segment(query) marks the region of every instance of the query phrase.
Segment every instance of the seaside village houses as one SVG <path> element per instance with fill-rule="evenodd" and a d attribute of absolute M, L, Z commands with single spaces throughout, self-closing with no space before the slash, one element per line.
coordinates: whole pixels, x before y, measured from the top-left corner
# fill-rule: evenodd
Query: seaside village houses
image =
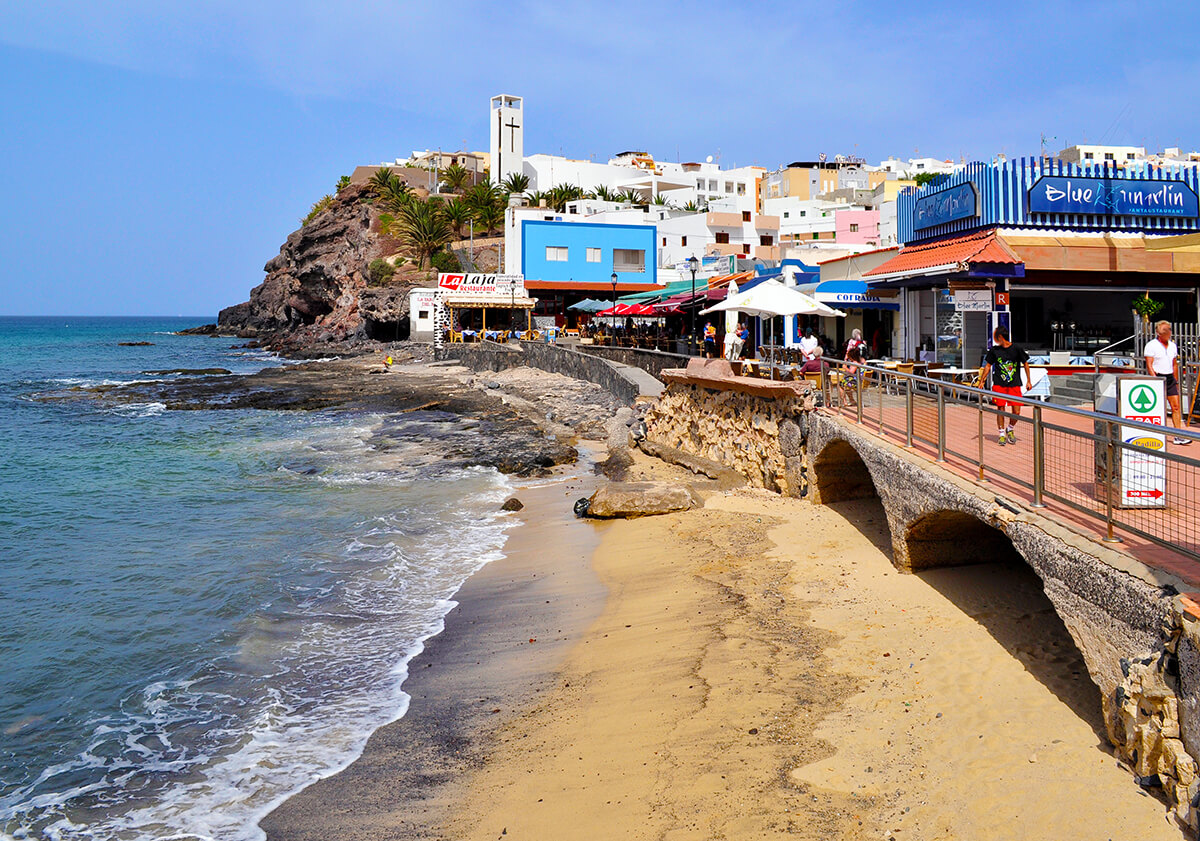
<path fill-rule="evenodd" d="M 524 152 L 525 102 L 520 96 L 498 95 L 489 101 L 489 151 L 424 151 L 385 165 L 413 184 L 438 191 L 437 173 L 456 165 L 468 171 L 470 182 L 525 176 L 527 189 L 510 197 L 496 271 L 520 279 L 522 299 L 537 327 L 573 331 L 592 323 L 600 303 L 655 306 L 676 316 L 656 323 L 675 340 L 662 348 L 687 352 L 679 335 L 690 329 L 690 313 L 724 297 L 728 288 L 744 291 L 769 278 L 779 279 L 846 313 L 840 318 L 788 317 L 768 336 L 750 319 L 751 347 L 776 339 L 794 347 L 810 327 L 839 349 L 858 328 L 875 356 L 978 368 L 994 327 L 1003 323 L 1034 356 L 1063 365 L 1119 342 L 1133 332 L 1132 301 L 1148 293 L 1165 305 L 1160 316 L 1176 323 L 1196 323 L 1200 262 L 1195 245 L 1176 238 L 1197 232 L 1196 196 L 1200 154 L 1172 148 L 1154 154 L 1141 147 L 1077 145 L 1051 155 L 977 162 L 889 158 L 874 166 L 854 156 L 820 154 L 774 167 L 726 164 L 713 156 L 694 161 L 662 161 L 647 150 L 622 150 L 603 161 Z M 413 333 L 429 337 L 433 329 L 432 290 L 414 290 Z M 554 208 L 544 196 L 564 184 L 579 188 L 580 197 Z M 353 179 L 366 179 L 379 167 L 359 167 Z"/>

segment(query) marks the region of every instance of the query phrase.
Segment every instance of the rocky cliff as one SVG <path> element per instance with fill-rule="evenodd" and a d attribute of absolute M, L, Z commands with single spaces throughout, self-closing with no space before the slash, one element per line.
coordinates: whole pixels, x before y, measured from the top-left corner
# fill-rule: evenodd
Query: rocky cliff
<path fill-rule="evenodd" d="M 398 273 L 393 283 L 383 287 L 368 287 L 367 268 L 371 260 L 398 252 L 397 243 L 378 233 L 378 213 L 370 201 L 369 186 L 360 183 L 339 191 L 332 205 L 288 237 L 279 254 L 265 264 L 266 279 L 252 290 L 248 301 L 220 311 L 217 328 L 222 332 L 293 346 L 371 338 L 395 339 L 407 334 L 408 291 L 424 279 Z"/>

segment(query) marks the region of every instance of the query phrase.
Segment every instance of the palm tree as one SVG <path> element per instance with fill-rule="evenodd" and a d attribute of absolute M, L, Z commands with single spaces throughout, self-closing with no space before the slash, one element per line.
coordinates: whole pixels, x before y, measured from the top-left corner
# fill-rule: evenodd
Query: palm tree
<path fill-rule="evenodd" d="M 443 214 L 446 220 L 454 230 L 456 237 L 461 239 L 464 226 L 473 218 L 473 211 L 463 199 L 455 199 L 446 203 L 443 208 Z"/>
<path fill-rule="evenodd" d="M 530 181 L 529 177 L 523 173 L 514 173 L 500 183 L 502 188 L 510 194 L 519 194 L 523 193 L 528 189 Z"/>
<path fill-rule="evenodd" d="M 486 182 L 480 182 L 466 192 L 463 199 L 471 209 L 477 213 L 487 207 L 493 206 L 503 208 L 505 200 L 503 191 L 498 187 Z"/>
<path fill-rule="evenodd" d="M 381 195 L 393 179 L 399 180 L 387 167 L 381 167 L 370 178 L 369 183 L 372 189 L 377 195 Z"/>
<path fill-rule="evenodd" d="M 411 189 L 407 183 L 398 177 L 393 177 L 379 194 L 381 202 L 385 208 L 393 212 L 398 213 L 402 207 L 410 202 L 413 197 Z"/>
<path fill-rule="evenodd" d="M 633 189 L 629 188 L 617 194 L 617 200 L 633 204 L 646 204 L 645 200 L 640 193 Z"/>
<path fill-rule="evenodd" d="M 442 176 L 442 182 L 450 192 L 461 193 L 470 177 L 470 172 L 458 164 L 452 164 L 443 171 Z"/>
<path fill-rule="evenodd" d="M 504 224 L 505 216 L 505 210 L 502 206 L 490 205 L 477 211 L 475 217 L 476 222 L 483 228 L 487 235 L 490 235 Z"/>
<path fill-rule="evenodd" d="M 343 175 L 338 178 L 336 189 L 337 192 L 339 192 L 346 187 L 351 183 L 351 178 L 347 175 Z"/>
<path fill-rule="evenodd" d="M 595 197 L 600 200 L 607 201 L 616 201 L 616 194 L 614 191 L 610 191 L 606 186 L 602 185 L 596 187 L 593 192 Z"/>
<path fill-rule="evenodd" d="M 687 212 L 695 213 L 702 212 L 703 208 L 694 200 L 687 202 L 682 209 Z"/>
<path fill-rule="evenodd" d="M 418 255 L 418 268 L 422 268 L 426 259 L 432 259 L 432 255 L 453 239 L 454 235 L 445 216 L 442 203 L 437 201 L 422 201 L 414 199 L 400 208 L 393 227 L 402 242 Z"/>
<path fill-rule="evenodd" d="M 542 201 L 546 201 L 548 206 L 550 198 L 549 193 L 541 191 L 535 191 L 527 194 L 527 198 L 531 206 L 538 207 Z"/>
<path fill-rule="evenodd" d="M 559 212 L 564 212 L 566 208 L 566 203 L 578 200 L 584 197 L 584 192 L 580 186 L 568 184 L 561 184 L 551 188 L 547 195 L 548 204 Z"/>
<path fill-rule="evenodd" d="M 660 193 L 655 195 L 652 202 L 655 206 L 664 207 L 670 209 L 674 209 L 673 203 L 663 194 Z"/>

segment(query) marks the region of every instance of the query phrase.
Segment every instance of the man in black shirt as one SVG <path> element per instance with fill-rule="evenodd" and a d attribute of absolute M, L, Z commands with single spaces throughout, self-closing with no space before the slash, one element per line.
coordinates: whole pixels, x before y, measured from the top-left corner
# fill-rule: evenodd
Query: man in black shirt
<path fill-rule="evenodd" d="M 1027 382 L 1032 382 L 1028 354 L 1021 348 L 1011 343 L 1007 328 L 999 325 L 993 333 L 994 344 L 985 357 L 985 365 L 980 378 L 980 383 L 985 383 L 989 372 L 993 373 L 993 391 L 1000 394 L 1020 397 L 1022 393 L 1021 382 L 1021 368 L 1023 364 Z M 997 407 L 998 444 L 1016 444 L 1015 427 L 1021 404 L 997 397 L 994 401 Z M 1006 415 L 1005 408 L 1011 408 L 1011 416 Z"/>

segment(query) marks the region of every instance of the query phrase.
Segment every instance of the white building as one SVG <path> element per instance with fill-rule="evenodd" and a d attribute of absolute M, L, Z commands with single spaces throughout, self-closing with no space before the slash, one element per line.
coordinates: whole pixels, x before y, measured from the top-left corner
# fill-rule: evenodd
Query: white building
<path fill-rule="evenodd" d="M 1059 152 L 1057 157 L 1065 162 L 1079 164 L 1097 164 L 1124 165 L 1146 158 L 1145 147 L 1121 146 L 1089 145 L 1078 144 L 1066 148 Z"/>
<path fill-rule="evenodd" d="M 951 160 L 941 160 L 933 158 L 914 158 L 904 161 L 893 157 L 883 160 L 874 170 L 890 173 L 894 173 L 896 177 L 903 179 L 910 179 L 920 174 L 931 173 L 950 174 L 961 168 L 961 164 L 956 164 Z"/>

